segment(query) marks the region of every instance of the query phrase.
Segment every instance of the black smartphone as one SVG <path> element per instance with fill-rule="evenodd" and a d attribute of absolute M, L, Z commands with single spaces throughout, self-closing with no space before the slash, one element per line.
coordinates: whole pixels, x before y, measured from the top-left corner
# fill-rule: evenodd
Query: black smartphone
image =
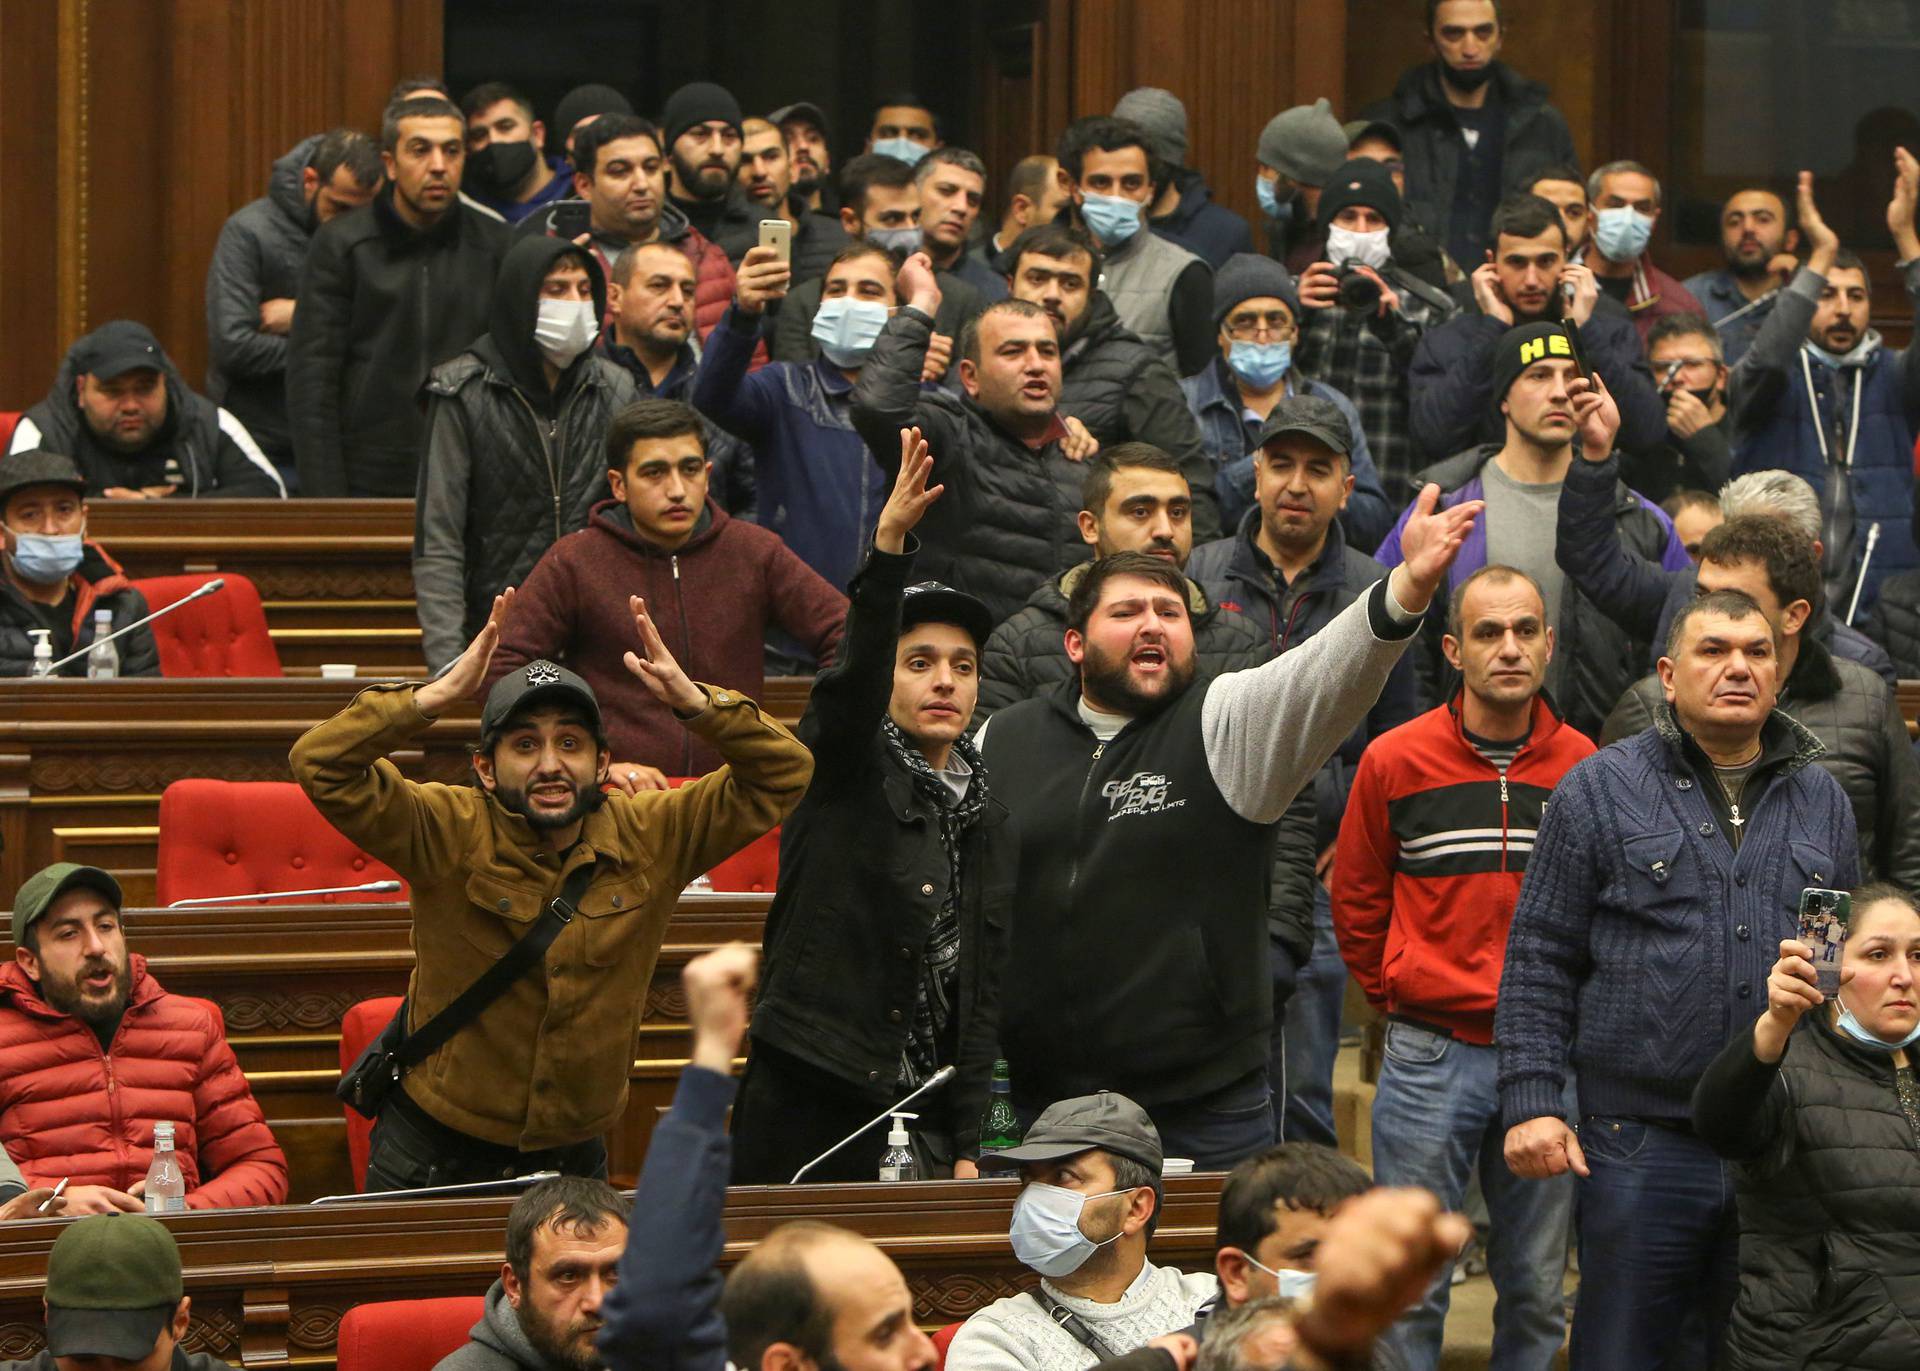
<path fill-rule="evenodd" d="M 549 225 L 553 236 L 571 240 L 590 232 L 590 205 L 585 200 L 570 200 L 558 201 L 554 206 L 549 219 Z"/>
<path fill-rule="evenodd" d="M 1562 328 L 1567 338 L 1577 374 L 1591 381 L 1592 374 L 1585 362 L 1580 346 L 1578 325 L 1568 320 L 1562 320 Z"/>

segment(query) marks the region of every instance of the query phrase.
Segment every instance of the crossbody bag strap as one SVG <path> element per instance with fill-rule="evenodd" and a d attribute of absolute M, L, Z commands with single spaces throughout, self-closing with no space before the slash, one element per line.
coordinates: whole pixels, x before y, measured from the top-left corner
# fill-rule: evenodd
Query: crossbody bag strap
<path fill-rule="evenodd" d="M 1113 1349 L 1073 1311 L 1062 1305 L 1043 1289 L 1038 1287 L 1028 1292 L 1050 1320 L 1090 1351 L 1103 1363 L 1122 1355 Z"/>
<path fill-rule="evenodd" d="M 393 1061 L 403 1070 L 418 1065 L 476 1018 L 530 968 L 540 962 L 563 928 L 572 921 L 576 910 L 597 869 L 597 861 L 588 861 L 569 872 L 556 896 L 547 905 L 530 930 L 519 939 L 498 960 L 428 1022 L 404 1038 L 393 1053 Z"/>

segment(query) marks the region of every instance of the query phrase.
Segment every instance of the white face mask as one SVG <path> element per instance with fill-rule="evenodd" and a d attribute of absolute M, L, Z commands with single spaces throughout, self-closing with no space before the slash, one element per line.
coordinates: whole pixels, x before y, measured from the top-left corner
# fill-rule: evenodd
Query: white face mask
<path fill-rule="evenodd" d="M 1366 232 L 1352 230 L 1332 225 L 1327 232 L 1326 260 L 1337 267 L 1349 261 L 1356 261 L 1378 271 L 1387 266 L 1391 259 L 1389 240 L 1390 230 L 1384 229 Z"/>
<path fill-rule="evenodd" d="M 1251 1266 L 1274 1278 L 1279 1296 L 1297 1300 L 1312 1294 L 1317 1281 L 1317 1273 L 1287 1268 L 1276 1269 L 1268 1267 L 1256 1259 L 1249 1253 L 1242 1251 L 1242 1255 Z"/>
<path fill-rule="evenodd" d="M 544 298 L 539 301 L 534 332 L 535 341 L 548 361 L 563 370 L 591 346 L 597 334 L 597 319 L 593 302 Z"/>

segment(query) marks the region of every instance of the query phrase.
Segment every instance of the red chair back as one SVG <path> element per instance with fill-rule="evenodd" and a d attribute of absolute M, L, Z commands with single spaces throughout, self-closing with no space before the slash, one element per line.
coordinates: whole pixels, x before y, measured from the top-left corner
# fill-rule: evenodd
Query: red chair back
<path fill-rule="evenodd" d="M 484 1298 L 478 1295 L 361 1304 L 348 1309 L 340 1322 L 337 1337 L 337 1365 L 340 1371 L 430 1371 L 443 1359 L 468 1344 L 470 1331 L 484 1314 Z"/>
<path fill-rule="evenodd" d="M 330 825 L 293 782 L 240 782 L 195 778 L 170 783 L 161 796 L 156 881 L 157 902 L 163 906 L 179 899 L 245 895 L 268 891 L 327 888 L 398 878 L 396 872 L 358 848 Z M 316 902 L 402 901 L 407 898 L 404 886 L 400 892 L 315 897 Z"/>
<path fill-rule="evenodd" d="M 399 1011 L 404 999 L 400 997 L 381 997 L 358 1002 L 348 1008 L 342 1019 L 340 1050 L 340 1068 L 343 1075 Z M 351 1170 L 357 1190 L 364 1191 L 370 1147 L 371 1121 L 343 1105 Z M 345 1333 L 343 1324 L 341 1337 L 343 1361 Z"/>
<path fill-rule="evenodd" d="M 713 890 L 717 892 L 771 892 L 776 889 L 779 865 L 780 827 L 776 826 L 738 851 L 723 859 L 706 874 Z M 700 777 L 674 777 L 667 781 L 676 790 Z"/>
<path fill-rule="evenodd" d="M 9 448 L 12 437 L 22 415 L 21 411 L 0 411 L 0 453 L 5 453 Z"/>
<path fill-rule="evenodd" d="M 281 677 L 284 673 L 269 633 L 258 589 L 246 576 L 223 572 L 223 589 L 152 623 L 163 677 Z M 150 613 L 177 602 L 216 577 L 210 573 L 149 578 L 131 582 L 146 599 Z"/>
<path fill-rule="evenodd" d="M 931 1339 L 937 1354 L 936 1371 L 944 1371 L 949 1346 L 960 1329 L 964 1326 L 964 1322 L 956 1322 L 942 1327 L 933 1334 Z"/>

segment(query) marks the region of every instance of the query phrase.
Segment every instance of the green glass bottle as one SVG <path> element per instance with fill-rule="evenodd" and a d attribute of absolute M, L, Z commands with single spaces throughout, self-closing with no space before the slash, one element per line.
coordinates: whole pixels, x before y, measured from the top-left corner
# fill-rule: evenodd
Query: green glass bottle
<path fill-rule="evenodd" d="M 1002 1059 L 995 1062 L 991 1078 L 989 1100 L 980 1125 L 979 1147 L 982 1153 L 1002 1151 L 1019 1146 L 1023 1140 L 1023 1133 L 1011 1103 L 1010 1082 L 1007 1062 Z"/>

